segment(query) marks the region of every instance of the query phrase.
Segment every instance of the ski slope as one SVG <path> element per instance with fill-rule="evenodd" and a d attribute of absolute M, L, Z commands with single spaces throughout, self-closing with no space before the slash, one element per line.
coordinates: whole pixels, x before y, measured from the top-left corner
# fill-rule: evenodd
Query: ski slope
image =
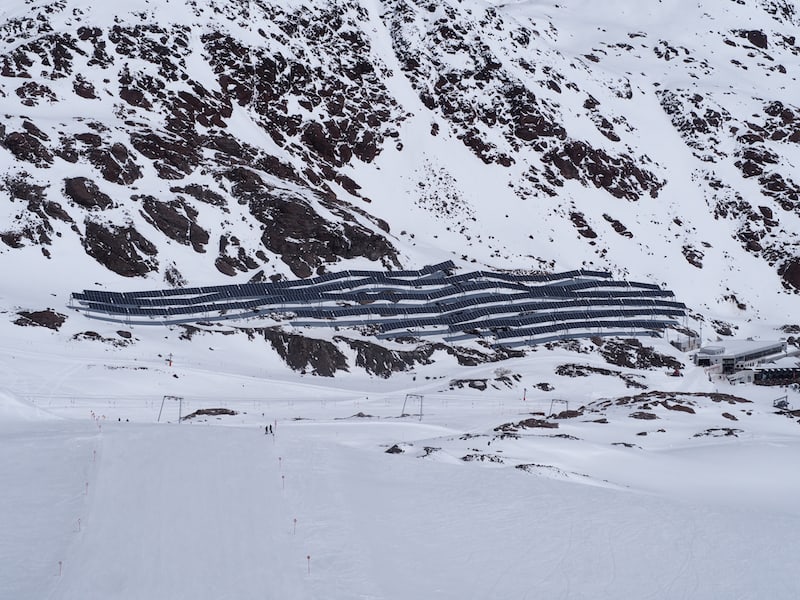
<path fill-rule="evenodd" d="M 276 376 L 268 393 L 245 384 L 243 393 L 201 395 L 204 377 L 187 383 L 183 412 L 223 405 L 239 414 L 177 422 L 178 404 L 167 400 L 159 423 L 160 399 L 124 394 L 129 371 L 116 369 L 117 388 L 102 383 L 105 397 L 78 398 L 70 393 L 3 395 L 0 476 L 7 483 L 0 491 L 0 597 L 65 599 L 208 598 L 342 599 L 469 598 L 796 598 L 800 589 L 793 552 L 800 527 L 797 423 L 772 412 L 769 391 L 748 388 L 754 402 L 735 406 L 697 403 L 695 415 L 663 410 L 659 421 L 634 421 L 619 406 L 607 412 L 608 424 L 598 424 L 588 417 L 561 422 L 558 430 L 525 429 L 518 437 L 500 435 L 494 428 L 550 409 L 550 399 L 539 392 L 522 400 L 518 390 L 444 391 L 434 377 L 417 386 L 425 396 L 422 417 L 412 401 L 400 417 L 404 392 L 395 382 L 356 380 L 302 388 Z M 694 438 L 694 433 L 719 426 L 722 410 L 738 415 L 739 436 Z M 201 364 L 220 386 L 234 390 L 247 376 L 213 372 L 213 364 Z M 66 389 L 87 376 L 79 369 L 60 384 Z M 569 383 L 565 396 L 576 398 L 582 382 Z M 648 377 L 670 386 L 672 378 L 654 372 Z M 384 452 L 396 443 L 402 454 Z M 28 375 L 20 369 L 17 389 Z M 263 433 L 270 423 L 275 435 Z"/>

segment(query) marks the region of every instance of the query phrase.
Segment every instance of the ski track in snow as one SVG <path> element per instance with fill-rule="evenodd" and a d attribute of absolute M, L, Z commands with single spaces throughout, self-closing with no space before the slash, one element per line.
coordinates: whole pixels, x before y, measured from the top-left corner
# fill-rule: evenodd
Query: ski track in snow
<path fill-rule="evenodd" d="M 45 422 L 46 436 L 30 425 L 3 439 L 3 478 L 19 484 L 0 493 L 0 528 L 17 536 L 3 536 L 0 551 L 8 558 L 14 548 L 28 568 L 4 561 L 0 577 L 2 597 L 95 598 L 452 598 L 716 598 L 745 589 L 755 597 L 790 598 L 798 590 L 791 574 L 791 553 L 776 551 L 794 544 L 800 512 L 759 510 L 757 502 L 743 506 L 706 499 L 680 499 L 680 479 L 672 480 L 673 492 L 644 493 L 631 489 L 590 486 L 533 475 L 512 468 L 416 458 L 416 439 L 430 440 L 431 426 L 414 421 L 330 420 L 318 403 L 306 403 L 300 410 L 308 420 L 278 419 L 274 435 L 264 435 L 262 417 L 253 417 L 246 426 L 209 422 L 148 424 L 141 408 L 136 423 L 79 418 Z M 406 439 L 407 453 L 395 457 L 383 452 L 389 439 Z M 681 465 L 690 470 L 694 454 L 688 451 Z M 383 402 L 377 401 L 368 410 L 378 413 Z M 58 560 L 63 560 L 63 575 L 57 578 Z M 37 477 L 23 475 L 31 469 L 40 471 Z"/>

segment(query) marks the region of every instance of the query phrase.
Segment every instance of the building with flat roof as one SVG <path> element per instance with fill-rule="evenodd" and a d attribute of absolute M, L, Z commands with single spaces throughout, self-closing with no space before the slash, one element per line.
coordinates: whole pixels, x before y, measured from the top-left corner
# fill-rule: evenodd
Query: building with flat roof
<path fill-rule="evenodd" d="M 694 363 L 698 366 L 708 367 L 720 365 L 722 372 L 728 374 L 757 365 L 785 354 L 786 350 L 786 342 L 780 341 L 732 340 L 713 345 L 705 346 L 699 349 L 693 356 Z"/>
<path fill-rule="evenodd" d="M 766 363 L 759 366 L 754 369 L 753 382 L 759 385 L 772 385 L 783 386 L 800 383 L 800 358 L 795 355 L 780 358 Z"/>

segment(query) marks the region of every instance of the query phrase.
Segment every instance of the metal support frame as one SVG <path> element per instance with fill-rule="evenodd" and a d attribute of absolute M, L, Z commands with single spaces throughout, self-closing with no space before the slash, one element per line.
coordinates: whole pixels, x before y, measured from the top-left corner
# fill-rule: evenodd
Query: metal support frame
<path fill-rule="evenodd" d="M 569 408 L 568 401 L 563 399 L 552 399 L 551 402 L 550 406 L 549 415 L 553 415 L 553 408 L 554 404 L 558 403 L 566 405 L 565 406 L 565 410 L 569 411 Z"/>
<path fill-rule="evenodd" d="M 788 394 L 780 397 L 773 400 L 773 407 L 782 410 L 789 410 L 790 406 L 788 400 Z"/>
<path fill-rule="evenodd" d="M 406 394 L 404 400 L 403 406 L 401 412 L 401 417 L 406 415 L 405 411 L 406 405 L 409 399 L 413 401 L 418 399 L 420 407 L 419 412 L 419 420 L 422 421 L 423 411 L 423 405 L 424 395 L 418 394 Z"/>
<path fill-rule="evenodd" d="M 162 396 L 162 401 L 158 417 L 157 422 L 161 422 L 160 421 L 165 401 L 168 400 L 177 400 L 179 404 L 179 408 L 178 423 L 182 422 L 181 421 L 182 413 L 182 405 L 183 397 L 177 396 L 167 395 Z"/>

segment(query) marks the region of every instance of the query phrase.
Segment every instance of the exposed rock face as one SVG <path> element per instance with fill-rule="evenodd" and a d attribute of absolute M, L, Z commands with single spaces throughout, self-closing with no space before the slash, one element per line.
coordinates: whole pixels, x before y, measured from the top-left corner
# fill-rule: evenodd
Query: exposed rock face
<path fill-rule="evenodd" d="M 114 195 L 114 200 L 95 183 L 98 179 L 121 186 L 133 186 L 149 171 L 157 176 L 155 187 L 151 178 L 147 189 L 162 188 L 161 204 L 143 200 L 141 212 L 154 231 L 140 235 L 157 243 L 159 234 L 202 252 L 211 235 L 198 222 L 186 196 L 227 212 L 231 199 L 254 210 L 253 224 L 264 223 L 261 249 L 248 243 L 235 253 L 212 258 L 220 271 L 227 274 L 257 269 L 270 259 L 268 254 L 278 255 L 297 275 L 306 276 L 342 259 L 361 257 L 397 266 L 396 252 L 379 227 L 385 224 L 341 200 L 331 185 L 360 201 L 360 185 L 342 169 L 355 161 L 372 162 L 387 139 L 396 136 L 395 126 L 405 118 L 383 83 L 388 72 L 372 52 L 367 34 L 359 26 L 366 15 L 357 2 L 287 9 L 276 3 L 264 8 L 276 30 L 263 43 L 247 46 L 238 41 L 238 27 L 249 27 L 251 5 L 232 5 L 222 10 L 214 2 L 193 4 L 195 14 L 229 19 L 230 27 L 192 27 L 124 18 L 109 27 L 94 26 L 90 20 L 68 31 L 54 32 L 48 20 L 67 5 L 43 13 L 27 25 L 5 23 L 9 35 L 23 35 L 20 43 L 6 53 L 0 48 L 0 76 L 19 82 L 13 89 L 23 107 L 58 104 L 62 99 L 47 82 L 71 77 L 76 102 L 103 104 L 107 95 L 116 94 L 115 119 L 102 123 L 80 117 L 81 127 L 60 129 L 54 136 L 28 121 L 0 130 L 0 146 L 20 162 L 46 169 L 58 160 L 85 166 L 86 174 L 65 179 L 64 195 L 83 210 L 106 210 L 117 202 L 131 218 L 136 209 Z M 305 167 L 302 174 L 291 164 L 226 132 L 235 106 L 249 110 L 255 125 L 288 155 L 296 156 Z M 210 85 L 196 80 L 188 56 L 205 57 L 217 80 Z M 2 238 L 14 248 L 43 236 L 9 230 Z M 143 273 L 142 262 L 131 253 L 136 264 L 125 270 L 118 262 L 123 253 L 103 264 L 114 264 L 114 272 Z M 333 62 L 330 66 L 309 66 L 306 50 Z M 216 183 L 196 181 L 201 171 L 210 173 Z M 48 65 L 38 82 L 34 64 Z M 167 199 L 167 189 L 185 196 Z M 155 260 L 145 270 L 162 269 Z M 223 240 L 234 237 L 231 231 L 222 231 Z M 78 22 L 84 10 L 75 9 Z M 271 177 L 268 186 L 260 174 Z"/>
<path fill-rule="evenodd" d="M 297 277 L 308 277 L 326 263 L 335 262 L 337 255 L 346 258 L 364 257 L 374 261 L 383 259 L 386 266 L 398 266 L 395 249 L 382 235 L 372 232 L 356 222 L 352 217 L 336 226 L 327 221 L 308 204 L 301 199 L 284 191 L 272 190 L 272 194 L 255 193 L 250 202 L 250 209 L 255 218 L 265 226 L 262 241 L 265 247 L 281 257 Z"/>
<path fill-rule="evenodd" d="M 50 309 L 37 311 L 22 311 L 18 312 L 19 318 L 14 321 L 15 324 L 22 326 L 34 326 L 45 327 L 50 329 L 57 330 L 61 327 L 66 320 L 66 315 L 57 312 Z"/>
<path fill-rule="evenodd" d="M 800 290 L 800 259 L 792 259 L 782 266 L 779 272 L 786 285 L 796 290 Z"/>
<path fill-rule="evenodd" d="M 437 352 L 446 353 L 455 357 L 461 365 L 472 366 L 482 363 L 499 361 L 512 356 L 525 356 L 523 351 L 488 351 L 484 353 L 470 349 L 438 343 L 434 344 L 421 343 L 409 350 L 391 350 L 376 343 L 335 335 L 332 342 L 286 332 L 277 327 L 252 329 L 242 329 L 250 338 L 261 337 L 268 341 L 290 368 L 305 373 L 333 378 L 338 371 L 350 371 L 351 367 L 345 353 L 355 351 L 355 362 L 353 367 L 382 378 L 388 378 L 397 373 L 409 371 L 420 365 L 433 364 Z M 184 338 L 190 339 L 200 330 L 186 325 Z M 507 377 L 498 377 L 493 380 L 509 385 Z"/>
<path fill-rule="evenodd" d="M 640 340 L 634 338 L 620 341 L 610 340 L 600 340 L 599 352 L 608 363 L 622 367 L 638 369 L 666 368 L 672 370 L 679 370 L 685 367 L 682 363 L 672 357 L 659 353 L 651 347 L 645 347 Z"/>
<path fill-rule="evenodd" d="M 154 257 L 157 251 L 155 246 L 130 225 L 122 226 L 116 226 L 87 219 L 85 223 L 85 235 L 83 243 L 85 252 L 110 270 L 125 277 L 142 276 L 157 269 L 158 263 Z"/>
<path fill-rule="evenodd" d="M 364 369 L 369 373 L 385 378 L 390 377 L 393 373 L 408 370 L 418 364 L 428 364 L 432 362 L 431 357 L 434 351 L 433 346 L 422 346 L 410 351 L 393 351 L 373 343 L 357 340 L 340 338 L 356 352 L 356 366 Z"/>
<path fill-rule="evenodd" d="M 80 148 L 79 156 L 85 157 L 101 174 L 106 181 L 122 185 L 130 185 L 143 176 L 141 168 L 134 160 L 132 154 L 124 144 L 117 142 L 107 145 L 100 136 L 92 133 L 75 135 L 75 140 L 80 143 L 76 145 Z"/>
<path fill-rule="evenodd" d="M 761 112 L 739 119 L 723 104 L 727 98 L 696 93 L 689 90 L 664 90 L 658 93 L 663 107 L 695 156 L 707 165 L 695 178 L 707 185 L 706 197 L 717 219 L 728 219 L 738 224 L 735 236 L 744 250 L 761 257 L 776 269 L 789 289 L 799 289 L 784 277 L 787 269 L 795 259 L 786 242 L 787 231 L 782 231 L 780 214 L 788 211 L 800 216 L 800 186 L 784 172 L 785 159 L 773 149 L 781 146 L 789 148 L 800 143 L 800 108 L 786 105 L 780 101 L 768 102 L 760 101 Z M 754 180 L 760 189 L 761 197 L 750 201 L 722 180 L 723 167 L 731 164 L 741 172 L 742 177 Z M 692 265 L 702 268 L 703 251 L 684 245 L 684 256 Z M 741 32 L 748 39 L 762 40 L 758 32 Z"/>
<path fill-rule="evenodd" d="M 195 222 L 199 212 L 182 199 L 176 199 L 165 203 L 152 196 L 140 196 L 133 198 L 142 202 L 142 212 L 145 219 L 171 239 L 185 245 L 191 245 L 196 252 L 205 252 L 204 246 L 209 242 L 209 233 Z"/>
<path fill-rule="evenodd" d="M 72 223 L 72 219 L 59 204 L 47 199 L 47 186 L 36 185 L 28 173 L 23 171 L 14 176 L 8 176 L 0 185 L 0 191 L 6 192 L 12 204 L 24 204 L 26 210 L 16 214 L 12 222 L 7 223 L 9 228 L 0 232 L 0 239 L 8 246 L 12 248 L 21 248 L 29 244 L 35 244 L 43 247 L 51 244 L 54 231 L 52 220 L 59 220 L 68 223 Z"/>
<path fill-rule="evenodd" d="M 177 186 L 170 188 L 170 191 L 176 193 L 184 193 L 201 202 L 220 207 L 225 207 L 226 203 L 226 199 L 221 195 L 203 186 L 195 184 L 191 184 L 183 187 Z"/>
<path fill-rule="evenodd" d="M 391 10 L 386 12 L 395 52 L 424 105 L 455 126 L 460 140 L 487 164 L 495 163 L 508 167 L 514 163 L 513 154 L 528 149 L 540 154 L 544 169 L 530 168 L 529 181 L 537 189 L 551 196 L 569 178 L 604 189 L 615 197 L 637 200 L 644 194 L 655 197 L 664 183 L 653 173 L 637 164 L 650 162 L 646 157 L 635 158 L 625 154 L 613 155 L 582 140 L 570 138 L 557 105 L 536 95 L 520 76 L 506 66 L 507 57 L 498 54 L 481 40 L 480 31 L 495 29 L 508 36 L 508 51 L 516 53 L 531 46 L 531 41 L 538 33 L 507 21 L 496 10 L 489 8 L 479 20 L 467 20 L 452 6 L 438 6 L 427 1 L 419 1 L 419 5 L 434 13 L 443 12 L 441 17 L 422 22 L 411 3 L 389 2 Z M 597 109 L 598 101 L 590 96 L 584 105 L 603 134 L 613 141 L 620 141 L 611 124 Z M 515 55 L 514 66 L 527 76 L 540 76 L 535 65 Z M 563 76 L 545 68 L 548 89 L 562 93 Z M 488 141 L 481 131 L 490 127 L 502 136 L 502 145 Z M 476 82 L 471 87 L 464 84 L 470 81 Z"/>
<path fill-rule="evenodd" d="M 240 240 L 234 236 L 226 235 L 222 235 L 219 241 L 219 255 L 214 264 L 220 272 L 229 276 L 233 276 L 239 271 L 245 272 L 250 269 L 256 269 L 260 264 L 252 257 L 251 257 L 241 245 Z"/>
<path fill-rule="evenodd" d="M 64 180 L 64 195 L 80 206 L 87 209 L 97 209 L 101 210 L 111 207 L 113 203 L 110 197 L 101 191 L 93 181 L 83 177 L 78 177 Z"/>
<path fill-rule="evenodd" d="M 312 374 L 328 377 L 333 376 L 337 370 L 348 370 L 346 356 L 332 343 L 327 341 L 309 338 L 294 334 L 288 334 L 276 328 L 265 328 L 257 331 L 270 342 L 273 348 L 284 360 L 290 368 L 304 373 L 308 371 Z"/>
<path fill-rule="evenodd" d="M 52 165 L 53 161 L 53 155 L 39 139 L 30 133 L 22 132 L 13 132 L 8 134 L 2 142 L 2 147 L 6 148 L 13 156 L 21 161 L 27 162 L 39 167 L 46 167 Z"/>

